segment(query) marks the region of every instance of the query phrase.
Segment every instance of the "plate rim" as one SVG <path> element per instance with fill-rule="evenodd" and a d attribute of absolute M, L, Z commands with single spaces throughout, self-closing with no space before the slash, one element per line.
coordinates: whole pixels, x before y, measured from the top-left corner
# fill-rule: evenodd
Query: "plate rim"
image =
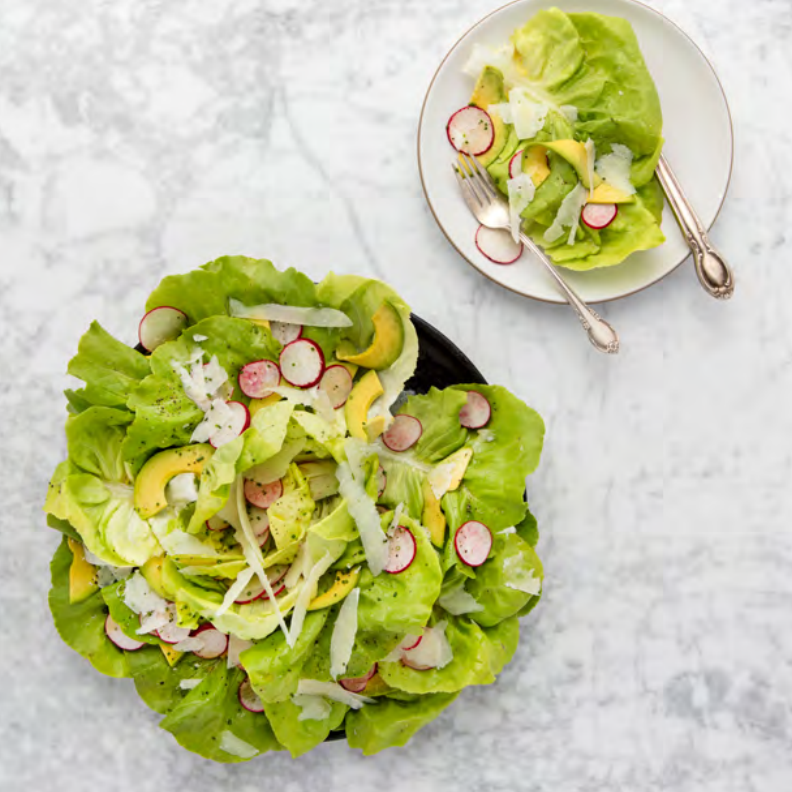
<path fill-rule="evenodd" d="M 419 117 L 416 150 L 418 168 L 422 189 L 426 203 L 437 225 L 453 248 L 466 263 L 494 284 L 524 298 L 547 304 L 567 306 L 567 301 L 560 296 L 557 301 L 530 294 L 501 282 L 481 268 L 463 253 L 441 222 L 430 199 L 424 176 L 421 154 L 421 146 L 424 116 L 428 100 L 438 76 L 449 58 L 463 40 L 486 20 L 512 6 L 526 1 L 524 0 L 510 0 L 480 18 L 460 35 L 443 57 L 433 75 L 425 94 Z M 707 232 L 714 226 L 723 208 L 732 181 L 734 162 L 734 126 L 732 112 L 721 80 L 712 62 L 691 36 L 677 23 L 657 9 L 640 0 L 621 0 L 644 8 L 672 26 L 695 48 L 709 67 L 723 99 L 729 124 L 730 138 L 730 156 L 726 184 L 713 219 L 706 227 Z M 613 302 L 633 296 L 657 284 L 677 270 L 691 255 L 691 250 L 687 249 L 683 256 L 673 266 L 653 280 L 631 291 L 610 297 L 587 301 L 588 304 L 601 304 Z"/>

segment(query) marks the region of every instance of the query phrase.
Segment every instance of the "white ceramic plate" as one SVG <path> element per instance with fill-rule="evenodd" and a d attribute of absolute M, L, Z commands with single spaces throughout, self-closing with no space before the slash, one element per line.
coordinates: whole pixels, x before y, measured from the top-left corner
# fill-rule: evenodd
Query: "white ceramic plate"
<path fill-rule="evenodd" d="M 546 272 L 526 251 L 514 265 L 502 266 L 491 263 L 476 248 L 474 238 L 477 224 L 464 203 L 450 167 L 455 155 L 446 138 L 446 124 L 452 112 L 468 103 L 474 81 L 462 71 L 474 43 L 500 47 L 540 9 L 556 6 L 567 12 L 594 12 L 626 18 L 632 25 L 660 96 L 664 118 L 665 154 L 706 227 L 710 227 L 715 220 L 725 198 L 731 174 L 733 145 L 731 120 L 725 96 L 714 70 L 701 51 L 685 33 L 660 13 L 633 0 L 517 0 L 482 19 L 462 37 L 443 60 L 427 92 L 419 124 L 418 145 L 419 168 L 427 201 L 441 229 L 458 252 L 485 276 L 511 290 L 531 298 L 556 303 L 564 302 Z M 652 285 L 675 269 L 690 254 L 667 205 L 662 226 L 668 241 L 654 250 L 636 253 L 619 266 L 578 273 L 562 269 L 569 282 L 586 302 L 597 303 L 624 297 Z"/>

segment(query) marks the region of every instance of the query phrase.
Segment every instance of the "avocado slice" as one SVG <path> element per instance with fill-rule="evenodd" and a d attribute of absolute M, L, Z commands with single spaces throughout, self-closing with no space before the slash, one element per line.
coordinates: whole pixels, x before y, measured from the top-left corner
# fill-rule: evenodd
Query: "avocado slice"
<path fill-rule="evenodd" d="M 385 392 L 375 370 L 369 370 L 353 388 L 345 405 L 345 414 L 348 430 L 351 436 L 368 442 L 365 425 L 368 419 L 368 411 L 374 401 Z"/>
<path fill-rule="evenodd" d="M 75 604 L 83 601 L 99 589 L 96 567 L 87 561 L 85 557 L 83 545 L 72 538 L 68 538 L 68 546 L 73 556 L 69 571 L 69 603 Z"/>
<path fill-rule="evenodd" d="M 500 154 L 506 143 L 508 136 L 507 126 L 497 113 L 489 113 L 489 106 L 495 104 L 506 103 L 508 99 L 505 88 L 503 75 L 497 68 L 490 66 L 485 66 L 479 77 L 469 103 L 487 112 L 492 120 L 494 137 L 492 145 L 488 151 L 477 157 L 479 163 L 485 167 L 493 163 Z"/>
<path fill-rule="evenodd" d="M 547 158 L 547 147 L 540 145 L 536 145 L 528 148 L 524 151 L 522 159 L 522 171 L 529 174 L 535 187 L 539 187 L 550 175 L 550 170 Z"/>
<path fill-rule="evenodd" d="M 155 556 L 146 561 L 140 569 L 141 573 L 153 591 L 159 596 L 167 599 L 168 595 L 162 584 L 162 580 L 163 556 Z"/>
<path fill-rule="evenodd" d="M 313 599 L 309 604 L 307 610 L 312 611 L 322 609 L 336 604 L 344 599 L 354 588 L 357 583 L 360 573 L 359 567 L 347 572 L 338 571 L 336 575 L 336 579 L 330 589 Z"/>
<path fill-rule="evenodd" d="M 373 443 L 386 429 L 386 418 L 382 415 L 378 415 L 367 421 L 364 427 L 367 439 L 369 443 Z"/>
<path fill-rule="evenodd" d="M 335 353 L 339 360 L 370 369 L 379 370 L 385 369 L 392 365 L 401 354 L 404 342 L 404 330 L 401 318 L 395 308 L 389 302 L 384 302 L 372 317 L 374 332 L 370 346 L 358 354 L 350 342 L 342 342 Z"/>
<path fill-rule="evenodd" d="M 593 190 L 586 202 L 594 204 L 611 204 L 630 203 L 634 201 L 634 196 L 626 193 L 604 182 Z"/>
<path fill-rule="evenodd" d="M 183 656 L 184 653 L 177 651 L 170 644 L 161 643 L 160 648 L 169 666 L 174 667 Z"/>
<path fill-rule="evenodd" d="M 147 519 L 155 515 L 167 506 L 165 489 L 170 479 L 179 474 L 188 472 L 199 474 L 214 452 L 210 444 L 195 444 L 178 448 L 170 449 L 157 453 L 144 464 L 135 480 L 134 497 L 135 508 L 141 518 Z"/>
<path fill-rule="evenodd" d="M 581 182 L 586 189 L 592 189 L 592 185 L 589 178 L 588 159 L 588 153 L 584 144 L 575 140 L 569 139 L 544 142 L 541 144 L 549 150 L 557 154 L 572 165 L 576 172 Z M 601 184 L 602 180 L 600 176 L 594 173 L 594 182 L 593 187 L 595 188 Z"/>
<path fill-rule="evenodd" d="M 460 485 L 473 454 L 472 448 L 463 447 L 449 456 L 440 463 L 444 465 L 453 465 L 453 469 L 449 485 L 447 491 L 450 492 L 456 490 Z"/>
<path fill-rule="evenodd" d="M 442 547 L 445 539 L 446 523 L 446 519 L 439 502 L 434 493 L 428 480 L 424 479 L 422 487 L 423 491 L 424 503 L 421 522 L 429 532 L 432 544 L 438 547 Z"/>

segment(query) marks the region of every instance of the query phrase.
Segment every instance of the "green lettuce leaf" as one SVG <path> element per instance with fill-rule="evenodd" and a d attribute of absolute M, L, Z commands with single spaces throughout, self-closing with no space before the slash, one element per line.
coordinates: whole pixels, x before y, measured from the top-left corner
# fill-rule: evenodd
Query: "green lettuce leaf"
<path fill-rule="evenodd" d="M 484 430 L 470 433 L 465 445 L 474 451 L 459 489 L 443 496 L 442 505 L 448 519 L 451 536 L 466 520 L 479 520 L 495 532 L 515 525 L 523 519 L 527 508 L 524 500 L 525 480 L 536 468 L 540 459 L 544 436 L 544 423 L 539 415 L 506 389 L 500 386 L 480 385 L 457 385 L 453 389 L 460 391 L 476 390 L 488 399 L 492 409 L 492 416 Z"/>
<path fill-rule="evenodd" d="M 516 534 L 496 534 L 490 558 L 477 570 L 474 579 L 467 583 L 466 589 L 483 608 L 483 610 L 470 613 L 468 617 L 485 627 L 491 627 L 505 619 L 521 613 L 533 598 L 538 600 L 539 595 L 533 595 L 507 585 L 532 577 L 542 581 L 543 571 L 541 563 L 534 550 Z"/>
<path fill-rule="evenodd" d="M 219 363 L 226 371 L 234 388 L 234 399 L 246 404 L 250 401 L 239 388 L 238 375 L 242 367 L 250 362 L 265 359 L 277 361 L 280 347 L 268 330 L 247 320 L 221 316 L 211 316 L 197 323 L 177 339 L 159 346 L 150 357 L 152 374 L 142 381 L 129 397 L 128 405 L 136 414 L 123 449 L 126 460 L 143 459 L 157 449 L 188 444 L 195 428 L 203 418 L 203 411 L 188 398 L 173 363 L 186 365 L 199 345 L 192 340 L 195 335 L 207 337 L 200 344 L 206 363 L 216 354 Z"/>
<path fill-rule="evenodd" d="M 79 534 L 89 551 L 105 562 L 117 566 L 139 566 L 161 550 L 149 524 L 140 518 L 134 508 L 133 491 L 121 454 L 126 435 L 125 428 L 129 421 L 128 413 L 108 407 L 92 407 L 67 419 L 66 433 L 70 459 L 57 468 L 50 485 L 44 509 L 56 518 L 69 523 Z"/>
<path fill-rule="evenodd" d="M 180 687 L 181 682 L 185 680 L 204 679 L 217 665 L 226 663 L 225 657 L 218 660 L 204 660 L 191 653 L 185 654 L 173 667 L 169 664 L 161 650 L 156 646 L 150 646 L 127 654 L 128 667 L 138 694 L 147 706 L 159 714 L 167 714 L 183 701 L 189 692 Z"/>
<path fill-rule="evenodd" d="M 453 659 L 443 668 L 418 671 L 410 668 L 399 662 L 380 662 L 379 674 L 388 685 L 410 693 L 454 693 L 470 685 L 491 684 L 516 651 L 519 635 L 519 625 L 517 617 L 504 620 L 494 627 L 486 629 L 466 619 L 448 616 L 445 634 L 453 653 Z"/>
<path fill-rule="evenodd" d="M 161 642 L 159 638 L 151 634 L 138 634 L 137 630 L 140 626 L 140 618 L 124 602 L 125 579 L 114 583 L 101 589 L 101 595 L 109 611 L 111 617 L 128 637 L 158 647 Z"/>
<path fill-rule="evenodd" d="M 280 749 L 264 713 L 250 713 L 242 707 L 238 699 L 238 690 L 245 677 L 244 672 L 237 668 L 228 669 L 224 663 L 217 663 L 197 687 L 187 693 L 181 701 L 173 707 L 159 725 L 171 733 L 180 745 L 202 756 L 219 762 L 232 763 L 246 760 L 257 754 Z M 252 748 L 251 753 L 242 757 L 223 749 L 223 736 L 226 731 Z"/>
<path fill-rule="evenodd" d="M 77 355 L 69 362 L 68 373 L 85 382 L 85 387 L 77 391 L 65 391 L 74 412 L 80 412 L 92 406 L 104 406 L 124 408 L 129 394 L 150 372 L 149 362 L 145 356 L 114 338 L 95 321 L 80 340 Z"/>
<path fill-rule="evenodd" d="M 347 737 L 350 747 L 361 749 L 365 756 L 373 755 L 386 748 L 405 745 L 421 728 L 433 720 L 456 699 L 458 693 L 445 693 L 421 696 L 413 701 L 400 701 L 388 698 L 380 698 L 377 706 L 365 706 L 356 711 L 351 711 L 346 715 L 345 724 Z"/>
<path fill-rule="evenodd" d="M 407 514 L 412 518 L 420 521 L 424 504 L 423 487 L 424 473 L 411 466 L 389 458 L 383 459 L 381 463 L 386 473 L 386 487 L 383 495 L 379 498 L 379 502 L 392 509 L 396 508 L 399 504 L 403 504 Z"/>
<path fill-rule="evenodd" d="M 274 633 L 243 652 L 240 656 L 240 660 L 249 675 L 252 686 L 264 703 L 286 702 L 297 690 L 303 667 L 314 649 L 314 645 L 326 622 L 329 611 L 325 609 L 308 613 L 301 632 L 293 647 L 289 647 L 282 632 Z"/>
<path fill-rule="evenodd" d="M 127 653 L 119 649 L 107 638 L 104 628 L 107 611 L 101 591 L 97 591 L 82 602 L 70 603 L 69 574 L 73 556 L 68 546 L 68 539 L 64 537 L 54 555 L 51 564 L 51 587 L 48 599 L 55 626 L 63 641 L 71 648 L 84 657 L 101 673 L 113 677 L 128 677 Z"/>
<path fill-rule="evenodd" d="M 439 596 L 443 577 L 438 557 L 423 527 L 410 517 L 402 517 L 400 524 L 409 528 L 416 542 L 416 555 L 411 565 L 399 574 L 382 573 L 375 578 L 367 567 L 362 570 L 358 584 L 361 592 L 358 610 L 358 629 L 364 632 L 381 631 L 405 634 L 419 632 L 427 623 L 431 615 L 433 605 Z M 391 512 L 382 516 L 383 529 L 387 529 L 393 516 Z"/>
<path fill-rule="evenodd" d="M 341 725 L 349 708 L 345 705 L 338 702 L 329 702 L 329 712 L 326 718 L 300 720 L 302 708 L 289 699 L 275 703 L 264 704 L 266 715 L 278 741 L 296 758 L 308 752 L 323 742 L 332 731 Z"/>
<path fill-rule="evenodd" d="M 427 394 L 410 397 L 401 412 L 416 418 L 421 422 L 423 433 L 414 448 L 415 455 L 422 460 L 431 463 L 439 462 L 461 447 L 466 442 L 468 431 L 460 424 L 459 413 L 466 403 L 466 393 L 450 389 L 439 390 L 433 387 Z"/>

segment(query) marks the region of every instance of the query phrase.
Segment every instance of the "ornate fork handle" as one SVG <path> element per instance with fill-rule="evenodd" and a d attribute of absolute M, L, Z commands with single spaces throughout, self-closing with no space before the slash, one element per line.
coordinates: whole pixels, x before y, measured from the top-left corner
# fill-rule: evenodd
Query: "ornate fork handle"
<path fill-rule="evenodd" d="M 523 244 L 537 256 L 566 297 L 569 303 L 575 311 L 582 326 L 587 332 L 590 342 L 600 351 L 610 354 L 619 353 L 619 338 L 614 329 L 591 308 L 579 298 L 577 294 L 559 274 L 555 267 L 541 248 L 529 237 L 522 232 L 520 236 Z"/>
<path fill-rule="evenodd" d="M 693 254 L 697 276 L 701 284 L 707 292 L 718 299 L 730 299 L 734 291 L 734 279 L 729 266 L 711 243 L 701 221 L 685 195 L 680 184 L 665 158 L 661 156 L 656 171 L 659 181 L 682 232 Z"/>

